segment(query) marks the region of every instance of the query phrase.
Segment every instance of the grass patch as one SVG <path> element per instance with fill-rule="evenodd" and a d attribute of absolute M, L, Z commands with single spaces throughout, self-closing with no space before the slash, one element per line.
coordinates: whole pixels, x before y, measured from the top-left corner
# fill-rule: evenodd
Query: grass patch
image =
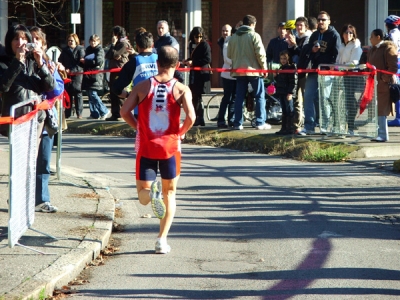
<path fill-rule="evenodd" d="M 340 162 L 348 159 L 350 154 L 355 148 L 342 144 L 326 143 L 303 139 L 297 139 L 290 136 L 280 137 L 271 135 L 247 134 L 243 134 L 239 132 L 210 130 L 202 132 L 198 127 L 195 131 L 187 132 L 185 141 L 192 144 L 200 145 L 204 145 L 216 147 L 223 147 L 237 150 L 247 152 L 261 153 L 273 155 L 278 155 L 303 161 L 318 162 Z"/>

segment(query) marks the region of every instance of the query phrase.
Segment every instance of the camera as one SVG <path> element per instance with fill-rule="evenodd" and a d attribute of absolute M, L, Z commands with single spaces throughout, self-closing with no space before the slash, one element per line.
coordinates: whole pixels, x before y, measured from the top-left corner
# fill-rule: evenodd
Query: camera
<path fill-rule="evenodd" d="M 34 50 L 37 46 L 37 44 L 33 43 L 28 43 L 24 46 L 29 50 L 27 51 L 31 51 Z"/>
<path fill-rule="evenodd" d="M 319 42 L 316 42 L 315 45 L 316 47 L 320 47 L 320 46 Z"/>

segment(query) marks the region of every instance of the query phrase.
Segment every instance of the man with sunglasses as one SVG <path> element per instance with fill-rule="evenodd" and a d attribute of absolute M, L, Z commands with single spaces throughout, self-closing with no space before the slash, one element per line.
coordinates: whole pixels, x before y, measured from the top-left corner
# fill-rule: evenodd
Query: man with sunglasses
<path fill-rule="evenodd" d="M 312 69 L 317 69 L 320 64 L 335 64 L 341 42 L 340 35 L 333 26 L 330 26 L 330 17 L 328 13 L 322 10 L 318 15 L 318 28 L 310 37 L 307 49 L 308 49 L 308 53 L 307 58 L 310 60 Z M 319 122 L 319 100 L 318 77 L 317 73 L 309 73 L 306 81 L 304 103 L 304 113 L 305 117 L 304 124 L 305 126 L 303 130 L 298 133 L 301 135 L 309 135 L 315 133 L 315 128 Z M 328 121 L 331 113 L 331 102 L 329 98 L 331 92 L 332 82 L 332 76 L 324 76 L 325 82 L 324 95 L 324 99 L 322 99 L 322 112 L 321 116 L 322 120 L 320 131 L 321 134 L 326 134 L 328 125 Z"/>

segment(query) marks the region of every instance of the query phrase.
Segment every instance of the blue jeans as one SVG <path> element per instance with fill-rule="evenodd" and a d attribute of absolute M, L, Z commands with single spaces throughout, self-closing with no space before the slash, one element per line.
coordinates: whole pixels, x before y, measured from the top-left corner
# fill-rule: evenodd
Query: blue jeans
<path fill-rule="evenodd" d="M 315 128 L 317 121 L 317 114 L 319 114 L 319 98 L 318 79 L 318 75 L 313 73 L 309 73 L 307 77 L 305 86 L 304 103 L 304 127 L 307 131 L 311 130 L 315 130 Z"/>
<path fill-rule="evenodd" d="M 48 134 L 43 134 L 41 141 L 39 145 L 39 149 L 37 158 L 36 173 L 36 185 L 35 206 L 40 204 L 44 202 L 49 202 L 50 200 L 49 188 L 48 186 L 50 175 L 50 167 L 51 155 L 53 144 L 53 137 L 50 138 Z"/>
<path fill-rule="evenodd" d="M 248 90 L 248 83 L 250 83 L 253 89 L 252 93 L 255 98 L 256 105 L 255 109 L 256 121 L 256 126 L 263 125 L 267 119 L 266 111 L 265 107 L 266 103 L 265 96 L 265 91 L 263 79 L 262 77 L 250 76 L 238 76 L 237 79 L 236 93 L 235 108 L 235 113 L 234 126 L 239 126 L 243 124 L 243 106 L 245 97 Z"/>
<path fill-rule="evenodd" d="M 389 140 L 388 128 L 387 121 L 387 117 L 385 116 L 378 116 L 378 136 L 386 140 Z"/>
<path fill-rule="evenodd" d="M 105 105 L 103 103 L 99 97 L 96 90 L 87 90 L 89 101 L 90 116 L 93 118 L 98 119 L 96 118 L 102 117 L 108 113 L 109 111 Z"/>
<path fill-rule="evenodd" d="M 235 103 L 236 93 L 236 80 L 227 79 L 222 77 L 224 94 L 221 102 L 218 114 L 218 120 L 217 124 L 220 125 L 226 124 L 225 116 L 226 112 L 227 108 L 228 110 L 228 124 L 233 124 L 234 122 Z"/>

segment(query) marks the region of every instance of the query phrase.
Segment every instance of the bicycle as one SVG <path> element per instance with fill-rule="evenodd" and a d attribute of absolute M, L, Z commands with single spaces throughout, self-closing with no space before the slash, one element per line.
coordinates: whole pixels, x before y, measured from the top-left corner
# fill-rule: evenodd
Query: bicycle
<path fill-rule="evenodd" d="M 223 93 L 217 93 L 211 97 L 206 106 L 206 111 L 207 119 L 210 121 L 217 121 L 218 119 L 218 114 L 223 95 Z M 243 120 L 246 121 L 251 121 L 254 117 L 254 112 L 248 112 L 246 106 L 244 106 L 243 111 Z"/>

